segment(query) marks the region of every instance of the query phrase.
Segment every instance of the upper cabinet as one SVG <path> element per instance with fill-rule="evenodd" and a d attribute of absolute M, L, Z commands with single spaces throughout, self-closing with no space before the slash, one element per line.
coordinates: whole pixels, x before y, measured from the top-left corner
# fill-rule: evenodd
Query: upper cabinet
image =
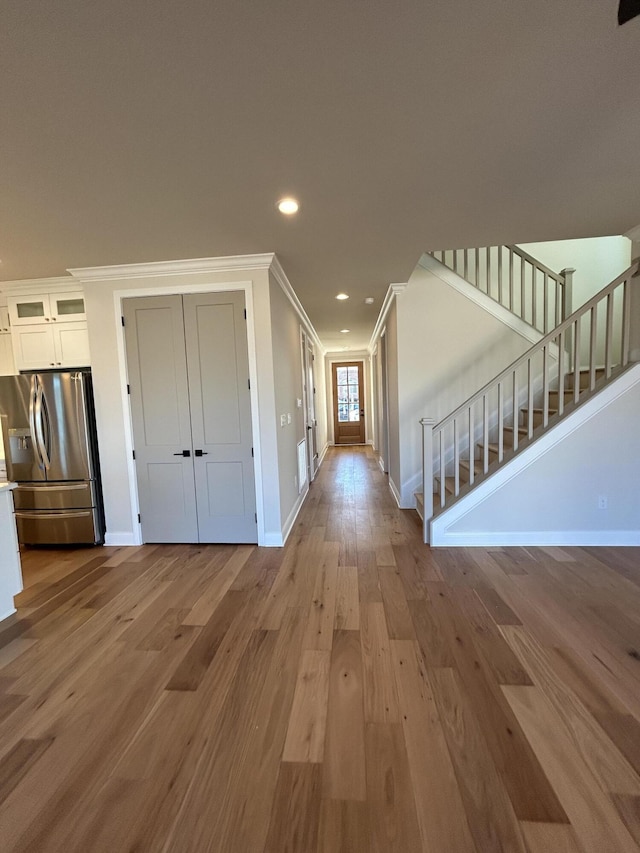
<path fill-rule="evenodd" d="M 0 306 L 0 375 L 11 375 L 16 373 L 12 347 L 11 331 L 8 308 L 5 306 Z"/>
<path fill-rule="evenodd" d="M 90 360 L 84 296 L 74 283 L 64 278 L 7 283 L 6 294 L 13 359 L 12 372 L 19 371 L 89 367 Z M 2 317 L 0 313 L 0 330 L 2 327 Z"/>
<path fill-rule="evenodd" d="M 69 291 L 40 294 L 28 294 L 17 296 L 8 296 L 8 300 L 11 322 L 13 327 L 54 322 L 86 322 L 84 299 L 82 292 Z"/>

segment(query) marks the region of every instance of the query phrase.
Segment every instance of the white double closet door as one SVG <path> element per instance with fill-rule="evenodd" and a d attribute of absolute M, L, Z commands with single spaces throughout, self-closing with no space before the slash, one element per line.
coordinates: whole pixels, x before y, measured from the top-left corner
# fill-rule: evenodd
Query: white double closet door
<path fill-rule="evenodd" d="M 255 486 L 244 292 L 216 293 L 144 297 L 124 300 L 125 337 L 143 542 L 257 542 Z"/>

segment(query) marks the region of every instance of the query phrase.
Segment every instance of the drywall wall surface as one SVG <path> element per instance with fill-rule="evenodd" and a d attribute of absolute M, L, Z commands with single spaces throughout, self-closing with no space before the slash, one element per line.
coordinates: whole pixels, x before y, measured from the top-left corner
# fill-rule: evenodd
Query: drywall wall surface
<path fill-rule="evenodd" d="M 297 455 L 297 445 L 305 436 L 304 409 L 296 404 L 303 399 L 302 356 L 301 352 L 300 319 L 274 276 L 270 274 L 271 331 L 272 335 L 274 389 L 275 397 L 278 470 L 280 493 L 280 511 L 282 524 L 286 521 L 299 498 Z"/>
<path fill-rule="evenodd" d="M 414 492 L 422 489 L 422 444 L 420 418 L 431 418 L 440 421 L 532 346 L 529 341 L 430 271 L 418 266 L 410 278 L 407 288 L 396 297 L 398 324 L 399 412 L 400 480 L 396 481 L 401 495 L 401 507 L 415 507 Z M 389 375 L 398 375 L 389 365 Z"/>
<path fill-rule="evenodd" d="M 438 544 L 480 545 L 491 544 L 640 544 L 640 431 L 640 364 L 601 394 L 608 393 L 614 398 L 603 407 L 597 410 L 598 397 L 592 399 L 594 414 L 553 444 L 553 429 L 541 441 L 548 440 L 550 446 L 539 456 L 534 453 L 535 444 L 531 449 L 531 463 L 491 491 L 491 480 L 486 482 L 487 496 L 460 518 L 448 524 L 446 514 L 439 523 Z M 616 384 L 625 389 L 616 397 Z M 579 410 L 567 420 L 579 415 Z M 508 465 L 503 474 L 508 475 Z"/>
<path fill-rule="evenodd" d="M 405 384 L 405 378 L 400 372 L 406 370 L 406 363 L 400 359 L 399 324 L 399 301 L 405 293 L 400 293 L 394 300 L 389 310 L 386 320 L 385 342 L 387 363 L 387 403 L 388 425 L 388 473 L 391 486 L 402 507 L 401 490 L 401 460 L 407 449 L 401 444 L 404 434 L 403 425 L 401 421 L 402 414 L 400 406 L 400 384 Z"/>
<path fill-rule="evenodd" d="M 608 236 L 604 237 L 535 243 L 519 244 L 521 248 L 558 274 L 565 268 L 574 268 L 576 271 L 573 277 L 573 311 L 578 308 L 629 267 L 631 260 L 631 240 L 624 236 Z"/>

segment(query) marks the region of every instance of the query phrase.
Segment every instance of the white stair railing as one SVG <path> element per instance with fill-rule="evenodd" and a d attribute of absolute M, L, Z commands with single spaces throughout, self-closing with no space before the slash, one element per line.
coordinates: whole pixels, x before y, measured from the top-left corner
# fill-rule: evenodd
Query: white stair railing
<path fill-rule="evenodd" d="M 515 245 L 494 246 L 429 252 L 429 254 L 543 334 L 548 333 L 572 313 L 572 277 L 575 270 L 567 267 L 558 274 Z"/>
<path fill-rule="evenodd" d="M 473 486 L 474 482 L 500 466 L 541 433 L 623 370 L 630 360 L 632 286 L 638 290 L 634 297 L 640 302 L 640 257 L 629 268 L 435 426 L 430 419 L 422 419 L 423 440 L 424 528 L 427 543 L 429 518 L 433 515 L 433 490 L 434 476 L 438 484 L 437 508 L 444 509 Z M 476 447 L 481 451 L 476 459 Z"/>

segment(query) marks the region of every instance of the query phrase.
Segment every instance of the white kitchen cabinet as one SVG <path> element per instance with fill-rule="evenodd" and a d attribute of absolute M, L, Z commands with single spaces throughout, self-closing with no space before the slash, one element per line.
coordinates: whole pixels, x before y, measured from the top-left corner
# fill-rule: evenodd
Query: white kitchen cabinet
<path fill-rule="evenodd" d="M 21 592 L 23 587 L 22 580 L 20 557 L 16 531 L 12 493 L 15 484 L 0 483 L 0 553 L 2 557 L 0 564 L 0 619 L 4 619 L 15 612 L 14 596 Z"/>
<path fill-rule="evenodd" d="M 6 306 L 0 306 L 0 375 L 12 375 L 16 372 L 14 361 L 8 309 Z"/>
<path fill-rule="evenodd" d="M 90 355 L 86 323 L 77 322 L 27 325 L 12 329 L 13 352 L 17 370 L 34 370 L 90 366 Z"/>
<path fill-rule="evenodd" d="M 39 294 L 8 295 L 8 303 L 11 323 L 13 327 L 65 322 L 85 322 L 86 318 L 84 296 L 81 291 L 63 291 Z"/>

